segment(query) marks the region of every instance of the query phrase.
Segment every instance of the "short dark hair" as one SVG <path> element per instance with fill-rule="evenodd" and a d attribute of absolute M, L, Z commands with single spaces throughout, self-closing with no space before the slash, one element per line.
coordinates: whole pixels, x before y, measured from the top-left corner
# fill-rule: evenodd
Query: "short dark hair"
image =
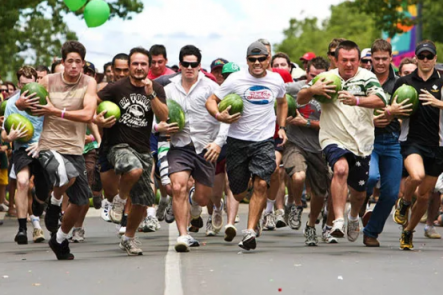
<path fill-rule="evenodd" d="M 340 43 L 344 41 L 346 41 L 346 39 L 344 38 L 335 38 L 333 39 L 332 39 L 328 46 L 328 52 L 333 48 L 337 48 Z"/>
<path fill-rule="evenodd" d="M 361 53 L 360 49 L 356 43 L 350 40 L 347 40 L 340 42 L 335 52 L 335 58 L 338 59 L 339 53 L 339 52 L 341 49 L 348 50 L 356 49 L 358 52 L 358 60 L 360 60 L 360 57 Z"/>
<path fill-rule="evenodd" d="M 329 69 L 329 65 L 330 66 L 328 61 L 322 57 L 315 57 L 308 62 L 306 72 L 309 73 L 311 65 L 312 67 L 313 65 L 315 69 L 323 69 L 327 71 Z"/>
<path fill-rule="evenodd" d="M 103 69 L 104 69 L 103 73 L 105 73 L 107 68 L 107 67 L 111 66 L 112 68 L 112 62 L 108 62 L 104 64 Z"/>
<path fill-rule="evenodd" d="M 149 67 L 151 64 L 151 56 L 149 52 L 149 51 L 142 47 L 135 47 L 130 50 L 129 57 L 129 62 L 130 64 L 131 56 L 136 53 L 140 53 L 147 56 L 149 61 Z"/>
<path fill-rule="evenodd" d="M 183 62 L 183 60 L 184 56 L 193 55 L 197 57 L 197 60 L 199 64 L 201 61 L 202 56 L 200 51 L 196 46 L 192 45 L 187 45 L 183 47 L 182 47 L 179 54 L 179 61 L 182 62 Z"/>
<path fill-rule="evenodd" d="M 13 82 L 9 81 L 4 81 L 3 85 L 9 86 L 10 84 L 14 89 L 14 91 L 18 89 L 17 88 L 15 84 Z"/>
<path fill-rule="evenodd" d="M 402 59 L 398 67 L 399 74 L 400 73 L 402 73 L 402 69 L 404 65 L 411 64 L 417 65 L 417 64 L 415 59 L 406 57 L 407 58 Z"/>
<path fill-rule="evenodd" d="M 39 72 L 41 72 L 46 71 L 49 75 L 50 71 L 49 68 L 47 66 L 43 65 L 38 65 L 40 66 L 37 66 L 35 70 Z"/>
<path fill-rule="evenodd" d="M 62 54 L 62 59 L 63 61 L 66 60 L 68 54 L 73 52 L 78 53 L 83 61 L 85 58 L 86 53 L 86 49 L 83 44 L 77 41 L 67 41 L 63 44 L 61 52 Z"/>
<path fill-rule="evenodd" d="M 33 77 L 36 81 L 38 77 L 36 71 L 33 67 L 25 65 L 26 66 L 22 66 L 16 73 L 17 80 L 19 80 L 21 76 L 23 76 L 29 79 Z"/>
<path fill-rule="evenodd" d="M 55 70 L 56 66 L 60 65 L 62 61 L 61 60 L 57 60 L 53 62 L 51 66 L 51 73 L 55 73 Z"/>
<path fill-rule="evenodd" d="M 165 46 L 160 44 L 156 44 L 150 47 L 152 48 L 149 49 L 151 56 L 155 56 L 162 55 L 166 60 L 167 58 L 167 54 Z"/>
<path fill-rule="evenodd" d="M 124 60 L 128 61 L 129 64 L 129 55 L 125 53 L 120 53 L 116 55 L 115 55 L 112 60 L 111 65 L 113 67 L 115 66 L 115 62 L 117 59 Z"/>
<path fill-rule="evenodd" d="M 378 51 L 385 51 L 389 52 L 389 55 L 392 55 L 392 45 L 387 41 L 383 39 L 376 39 L 373 43 L 371 47 L 371 54 Z"/>
<path fill-rule="evenodd" d="M 289 57 L 286 53 L 280 52 L 277 53 L 272 57 L 271 62 L 271 66 L 272 66 L 275 59 L 278 58 L 282 58 L 286 59 L 287 62 L 289 66 L 291 66 L 291 62 Z"/>

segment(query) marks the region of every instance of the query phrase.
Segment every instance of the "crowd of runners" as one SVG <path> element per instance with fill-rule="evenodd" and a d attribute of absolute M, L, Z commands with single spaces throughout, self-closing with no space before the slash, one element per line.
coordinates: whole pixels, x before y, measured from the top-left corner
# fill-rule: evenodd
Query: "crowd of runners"
<path fill-rule="evenodd" d="M 316 246 L 320 237 L 325 243 L 338 243 L 341 237 L 356 242 L 362 230 L 363 244 L 369 247 L 379 247 L 378 239 L 391 212 L 395 222 L 402 226 L 399 236 L 401 249 L 413 249 L 413 233 L 419 222 L 425 222 L 424 236 L 433 239 L 441 239 L 435 227 L 442 224 L 440 212 L 443 181 L 439 176 L 443 171 L 442 91 L 443 81 L 437 67 L 437 51 L 433 41 L 425 40 L 417 45 L 414 58 L 405 58 L 396 70 L 392 64 L 392 46 L 383 39 L 376 39 L 370 48 L 362 50 L 351 40 L 337 38 L 325 45 L 326 59 L 309 52 L 301 57 L 302 67 L 291 61 L 287 54 L 280 52 L 273 55 L 270 43 L 265 39 L 259 39 L 245 48 L 247 68 L 241 69 L 235 62 L 220 58 L 213 61 L 207 71 L 201 67 L 202 53 L 196 46 L 187 45 L 180 49 L 178 66 L 168 67 L 166 47 L 154 44 L 149 50 L 139 47 L 115 55 L 100 75 L 92 62 L 85 60 L 86 48 L 78 41 L 68 41 L 62 45 L 61 60 L 55 60 L 50 69 L 45 66 L 24 66 L 17 70 L 17 85 L 5 81 L 1 83 L 0 93 L 7 103 L 2 123 L 11 115 L 17 113 L 29 119 L 34 127 L 34 137 L 27 143 L 20 142 L 26 131 L 24 125 L 13 126 L 8 134 L 3 127 L 0 157 L 0 210 L 18 218 L 18 231 L 14 239 L 17 244 L 28 244 L 28 221 L 32 224 L 32 241 L 39 244 L 49 238 L 49 245 L 59 261 L 74 259 L 68 243 L 85 241 L 84 221 L 91 204 L 100 211 L 104 222 L 115 223 L 120 240 L 119 247 L 130 255 L 143 255 L 142 246 L 136 237 L 137 232 L 154 232 L 160 229 L 162 221 L 176 224 L 179 233 L 175 247 L 176 252 L 187 252 L 201 244 L 193 235 L 202 229 L 208 237 L 223 234 L 225 242 L 233 242 L 237 234 L 239 202 L 249 203 L 248 219 L 238 246 L 246 250 L 255 249 L 262 230 L 270 231 L 289 226 L 292 230 L 303 230 L 306 246 Z M 407 99 L 398 104 L 393 92 L 404 84 L 414 87 L 419 94 L 418 110 L 411 116 L 412 101 Z M 313 80 L 318 74 L 328 71 L 340 77 L 341 85 L 337 100 L 321 104 L 313 97 L 321 95 L 332 98 L 336 86 L 323 79 Z M 229 108 L 219 113 L 218 103 L 230 94 L 237 94 L 243 99 L 243 112 L 230 115 Z M 174 100 L 185 112 L 185 128 L 169 122 L 167 100 Z M 47 104 L 40 105 L 38 96 L 19 89 L 32 82 L 38 82 L 48 90 Z M 120 106 L 120 118 L 96 112 L 97 104 L 109 100 Z M 289 116 L 286 94 L 293 96 L 298 105 L 295 115 Z M 310 211 L 308 220 L 302 221 L 302 213 L 309 203 Z M 202 207 L 208 207 L 206 223 L 202 217 Z M 44 218 L 46 234 L 40 223 L 40 217 Z M 367 209 L 375 202 L 374 211 Z M 317 235 L 316 224 L 322 231 Z M 5 199 L 7 187 L 9 200 Z"/>

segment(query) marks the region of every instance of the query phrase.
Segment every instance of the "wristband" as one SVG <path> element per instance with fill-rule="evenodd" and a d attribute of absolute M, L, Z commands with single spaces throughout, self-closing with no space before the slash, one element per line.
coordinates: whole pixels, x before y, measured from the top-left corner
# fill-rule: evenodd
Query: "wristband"
<path fill-rule="evenodd" d="M 90 138 L 92 142 L 95 141 L 95 138 L 93 134 L 90 134 Z"/>
<path fill-rule="evenodd" d="M 391 113 L 387 107 L 386 109 L 386 113 L 390 116 L 391 116 Z"/>
<path fill-rule="evenodd" d="M 157 132 L 158 132 L 158 125 L 156 124 L 154 124 L 154 131 Z"/>
<path fill-rule="evenodd" d="M 217 112 L 215 116 L 216 119 L 218 119 L 218 117 L 220 114 L 220 112 Z"/>
<path fill-rule="evenodd" d="M 360 101 L 359 97 L 356 97 L 356 106 L 358 106 L 360 102 Z"/>
<path fill-rule="evenodd" d="M 66 108 L 64 108 L 61 113 L 61 117 L 63 120 L 66 110 Z"/>

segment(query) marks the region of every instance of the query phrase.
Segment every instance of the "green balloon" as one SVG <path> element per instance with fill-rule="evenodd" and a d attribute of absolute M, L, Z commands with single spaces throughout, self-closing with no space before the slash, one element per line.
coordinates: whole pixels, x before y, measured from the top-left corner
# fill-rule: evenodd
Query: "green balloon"
<path fill-rule="evenodd" d="M 68 8 L 72 11 L 76 11 L 78 10 L 85 5 L 87 0 L 64 0 L 64 2 Z"/>
<path fill-rule="evenodd" d="M 100 26 L 105 23 L 108 19 L 110 15 L 110 8 L 108 4 L 104 1 L 102 0 L 91 0 L 86 6 L 84 10 L 84 16 L 87 26 L 91 28 Z"/>

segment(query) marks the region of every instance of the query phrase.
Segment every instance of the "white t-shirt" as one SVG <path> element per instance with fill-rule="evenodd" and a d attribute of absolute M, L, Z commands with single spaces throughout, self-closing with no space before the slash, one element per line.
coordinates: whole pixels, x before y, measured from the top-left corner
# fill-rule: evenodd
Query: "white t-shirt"
<path fill-rule="evenodd" d="M 228 136 L 234 138 L 247 141 L 252 141 L 256 142 L 265 140 L 273 137 L 275 132 L 275 124 L 276 118 L 274 108 L 275 99 L 285 97 L 285 85 L 283 80 L 279 74 L 268 71 L 265 77 L 261 78 L 255 78 L 246 70 L 242 70 L 231 74 L 228 78 L 214 94 L 221 100 L 229 94 L 238 94 L 243 100 L 243 112 L 241 118 L 230 126 Z"/>

